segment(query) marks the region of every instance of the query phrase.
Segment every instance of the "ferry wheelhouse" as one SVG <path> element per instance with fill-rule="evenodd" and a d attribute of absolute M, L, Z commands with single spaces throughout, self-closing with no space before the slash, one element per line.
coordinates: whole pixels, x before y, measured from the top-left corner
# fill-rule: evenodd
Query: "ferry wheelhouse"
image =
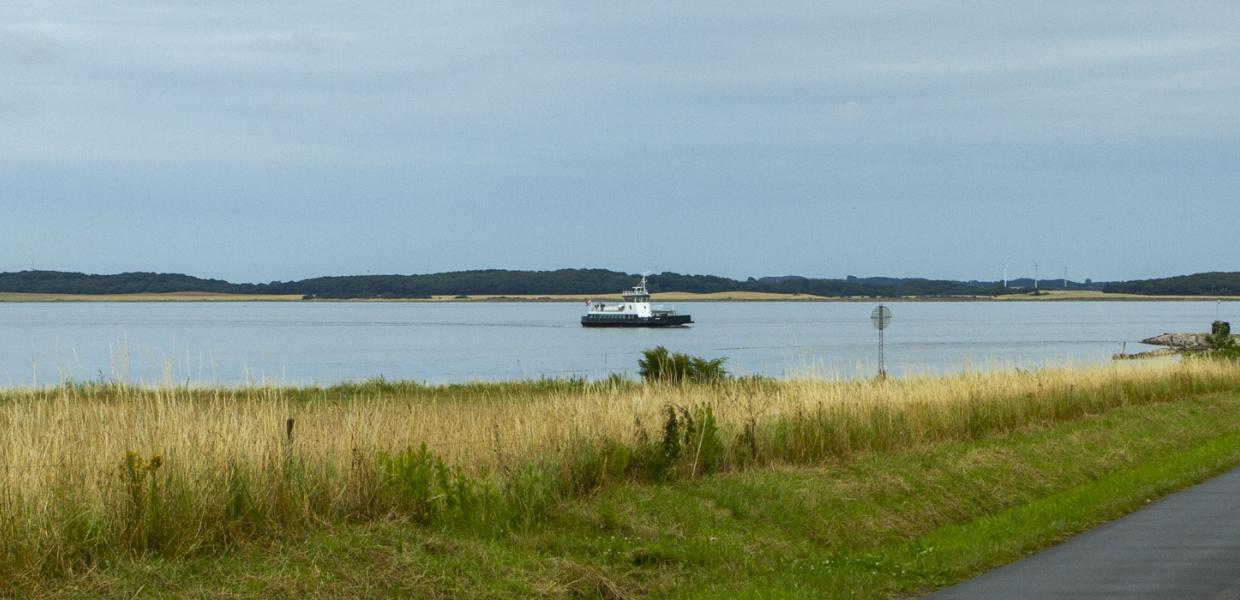
<path fill-rule="evenodd" d="M 623 302 L 617 303 L 594 302 L 587 301 L 587 313 L 581 319 L 581 325 L 588 327 L 676 327 L 688 325 L 693 322 L 690 315 L 679 315 L 674 310 L 661 306 L 651 308 L 650 295 L 647 290 L 647 279 L 644 275 L 638 285 L 622 293 Z"/>

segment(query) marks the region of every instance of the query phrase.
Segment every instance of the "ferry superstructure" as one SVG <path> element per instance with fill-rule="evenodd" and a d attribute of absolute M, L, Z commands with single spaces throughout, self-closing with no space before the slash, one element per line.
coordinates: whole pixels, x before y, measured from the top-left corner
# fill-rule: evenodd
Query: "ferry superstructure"
<path fill-rule="evenodd" d="M 622 293 L 623 303 L 603 302 L 595 303 L 587 301 L 587 314 L 581 317 L 581 325 L 588 327 L 681 327 L 692 323 L 691 316 L 677 314 L 674 310 L 663 307 L 652 307 L 650 303 L 650 295 L 647 289 L 647 279 L 644 274 L 639 284 Z"/>

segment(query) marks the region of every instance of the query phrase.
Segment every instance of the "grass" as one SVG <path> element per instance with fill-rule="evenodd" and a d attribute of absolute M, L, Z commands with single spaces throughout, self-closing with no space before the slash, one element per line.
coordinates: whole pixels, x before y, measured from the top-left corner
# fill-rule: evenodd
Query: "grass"
<path fill-rule="evenodd" d="M 735 380 L 709 385 L 644 385 L 616 378 L 605 382 L 557 381 L 434 387 L 382 380 L 328 388 L 139 388 L 105 383 L 0 391 L 0 420 L 8 434 L 0 443 L 0 580 L 43 592 L 61 583 L 105 589 L 109 579 L 150 565 L 203 570 L 202 586 L 217 581 L 212 560 L 291 561 L 295 546 L 333 545 L 314 556 L 350 564 L 412 560 L 415 554 L 356 548 L 332 536 L 398 536 L 394 543 L 440 544 L 473 550 L 419 558 L 428 569 L 446 569 L 425 582 L 424 595 L 568 593 L 586 581 L 596 593 L 674 594 L 684 590 L 734 592 L 747 581 L 761 590 L 798 580 L 773 558 L 803 561 L 855 547 L 892 556 L 910 540 L 1084 486 L 1117 469 L 1142 468 L 1179 455 L 1174 475 L 1153 479 L 1167 490 L 1233 462 L 1233 445 L 1197 456 L 1180 452 L 1233 437 L 1240 407 L 1232 394 L 1240 391 L 1240 377 L 1232 362 L 1196 360 L 861 382 L 808 380 Z M 976 562 L 923 568 L 915 581 L 919 587 L 978 567 Z M 517 587 L 491 589 L 482 573 L 515 572 Z M 548 571 L 547 556 L 561 556 L 576 584 Z M 754 564 L 726 565 L 746 552 L 758 552 Z M 1006 554 L 978 548 L 981 562 Z M 285 437 L 286 418 L 295 419 L 292 439 Z M 882 572 L 869 578 L 888 582 L 896 572 Z M 602 533 L 622 538 L 604 543 L 592 536 Z M 615 552 L 619 563 L 598 562 Z"/>
<path fill-rule="evenodd" d="M 207 596 L 274 597 L 314 596 L 517 597 L 899 597 L 936 588 L 1021 556 L 1240 462 L 1240 395 L 1217 394 L 1179 402 L 1132 405 L 1061 423 L 1032 425 L 966 442 L 941 442 L 914 449 L 865 455 L 818 465 L 770 467 L 668 484 L 622 484 L 586 497 L 567 500 L 538 527 L 496 534 L 443 524 L 426 528 L 399 517 L 335 523 L 242 546 L 224 556 L 165 557 L 156 554 L 128 557 L 65 578 L 24 581 L 16 592 L 63 597 Z"/>

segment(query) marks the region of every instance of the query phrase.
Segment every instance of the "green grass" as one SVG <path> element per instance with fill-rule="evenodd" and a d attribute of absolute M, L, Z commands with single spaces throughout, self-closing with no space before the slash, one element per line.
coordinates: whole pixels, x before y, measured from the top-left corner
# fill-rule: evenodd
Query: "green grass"
<path fill-rule="evenodd" d="M 776 465 L 668 483 L 616 484 L 552 504 L 545 517 L 529 527 L 477 528 L 452 518 L 421 526 L 408 517 L 333 521 L 238 547 L 222 555 L 122 555 L 73 574 L 13 581 L 10 594 L 70 597 L 162 597 L 167 595 L 245 597 L 339 596 L 456 597 L 901 597 L 939 587 L 1012 560 L 1240 463 L 1240 394 L 1215 394 L 1176 401 L 1124 406 L 1049 425 L 1031 424 L 971 440 L 938 442 L 905 449 L 864 451 L 802 467 Z"/>

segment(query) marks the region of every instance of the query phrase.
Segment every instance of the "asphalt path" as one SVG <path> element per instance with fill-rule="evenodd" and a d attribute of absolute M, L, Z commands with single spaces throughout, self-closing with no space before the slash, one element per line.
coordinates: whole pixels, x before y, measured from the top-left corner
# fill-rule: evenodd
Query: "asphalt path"
<path fill-rule="evenodd" d="M 1240 600 L 1240 468 L 1167 497 L 1125 517 L 1096 528 L 1042 552 L 926 597 L 935 600 L 1113 598 L 1136 599 L 1181 599 Z"/>

